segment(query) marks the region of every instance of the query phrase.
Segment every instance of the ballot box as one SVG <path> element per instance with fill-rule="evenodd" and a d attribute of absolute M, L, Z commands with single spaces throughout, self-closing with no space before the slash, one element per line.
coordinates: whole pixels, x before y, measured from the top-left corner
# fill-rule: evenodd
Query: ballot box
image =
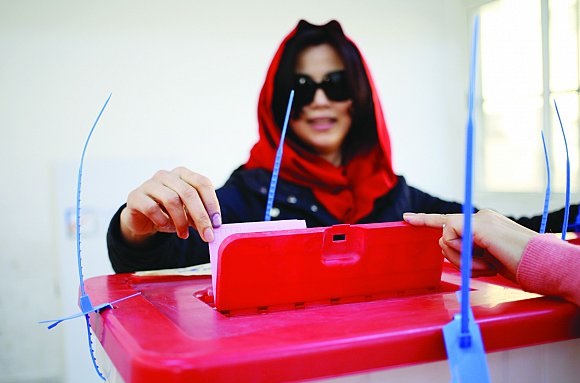
<path fill-rule="evenodd" d="M 442 329 L 460 309 L 454 291 L 460 283 L 460 275 L 451 266 L 444 264 L 440 290 L 420 295 L 393 297 L 364 302 L 340 303 L 288 310 L 231 316 L 224 315 L 200 299 L 211 284 L 211 276 L 165 277 L 140 277 L 122 274 L 90 278 L 86 282 L 86 289 L 96 303 L 115 300 L 137 292 L 142 293 L 98 314 L 91 314 L 91 324 L 102 351 L 96 359 L 111 382 L 280 382 L 335 379 L 339 381 L 359 382 L 382 381 L 386 376 L 406 373 L 406 381 L 440 381 L 449 381 Z M 475 318 L 480 327 L 488 359 L 492 381 L 529 382 L 574 382 L 580 375 L 580 308 L 561 300 L 523 292 L 501 277 L 472 280 L 471 302 Z M 512 380 L 500 380 L 503 375 L 509 376 Z M 438 372 L 442 380 L 435 379 Z"/>
<path fill-rule="evenodd" d="M 343 285 L 340 296 L 322 300 L 318 294 L 309 295 L 313 299 L 272 305 L 262 304 L 256 297 L 263 296 L 260 284 L 243 283 L 237 295 L 256 294 L 239 307 L 216 308 L 211 275 L 150 275 L 120 274 L 89 278 L 84 287 L 95 305 L 140 293 L 99 313 L 89 314 L 96 341 L 98 364 L 109 381 L 129 383 L 186 382 L 287 382 L 313 381 L 356 382 L 415 381 L 446 382 L 450 380 L 442 329 L 461 309 L 456 294 L 460 287 L 461 274 L 448 263 L 444 262 L 435 240 L 435 247 L 424 248 L 436 259 L 431 268 L 437 279 L 418 288 L 377 290 L 373 283 L 367 283 L 375 292 L 368 295 L 361 291 L 350 295 Z M 470 297 L 474 318 L 480 326 L 492 382 L 574 382 L 580 375 L 580 308 L 558 298 L 529 294 L 501 276 L 472 279 Z M 341 244 L 340 258 L 329 257 L 332 268 L 336 262 L 346 262 L 339 267 L 351 268 L 354 256 Z M 355 236 L 359 247 L 375 235 L 360 229 Z M 255 269 L 240 268 L 236 278 L 258 278 Z M 369 264 L 357 271 L 358 277 L 377 274 Z M 345 240 L 344 234 L 333 229 L 331 240 Z M 406 248 L 400 247 L 391 257 L 405 256 Z M 428 270 L 423 268 L 421 281 L 430 279 Z M 401 273 L 407 273 L 404 264 L 398 264 Z M 360 279 L 355 278 L 353 284 L 359 286 Z M 353 232 L 346 230 L 348 240 Z M 280 278 L 278 283 L 291 283 Z M 382 247 L 378 241 L 373 247 Z M 277 279 L 268 278 L 269 284 Z"/>

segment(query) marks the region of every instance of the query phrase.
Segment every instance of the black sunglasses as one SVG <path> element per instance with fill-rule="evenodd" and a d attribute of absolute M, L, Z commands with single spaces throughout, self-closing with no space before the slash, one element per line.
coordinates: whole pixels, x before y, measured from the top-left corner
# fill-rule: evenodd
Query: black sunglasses
<path fill-rule="evenodd" d="M 343 101 L 347 100 L 351 97 L 348 88 L 346 74 L 344 70 L 327 73 L 321 82 L 317 83 L 309 76 L 302 74 L 297 74 L 295 77 L 295 104 L 300 108 L 311 103 L 313 100 L 316 92 L 319 88 L 323 90 L 329 100 L 334 101 Z"/>

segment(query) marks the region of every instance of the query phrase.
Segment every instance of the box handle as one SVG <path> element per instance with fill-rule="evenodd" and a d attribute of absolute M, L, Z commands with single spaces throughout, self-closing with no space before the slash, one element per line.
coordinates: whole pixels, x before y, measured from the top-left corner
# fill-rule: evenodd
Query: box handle
<path fill-rule="evenodd" d="M 364 230 L 358 227 L 353 227 L 347 224 L 342 224 L 329 227 L 324 231 L 324 235 L 321 256 L 322 263 L 327 266 L 346 266 L 355 264 L 359 262 L 364 248 Z"/>

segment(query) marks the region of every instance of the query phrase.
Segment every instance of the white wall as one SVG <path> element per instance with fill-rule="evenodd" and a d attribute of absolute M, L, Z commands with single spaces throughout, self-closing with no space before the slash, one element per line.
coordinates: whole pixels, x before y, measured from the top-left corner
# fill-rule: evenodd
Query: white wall
<path fill-rule="evenodd" d="M 468 18 L 462 0 L 288 1 L 135 1 L 0 0 L 0 146 L 2 174 L 0 236 L 0 382 L 88 382 L 93 377 L 87 352 L 71 352 L 70 338 L 86 345 L 81 323 L 64 323 L 50 331 L 35 322 L 69 313 L 78 282 L 74 242 L 65 236 L 64 208 L 74 205 L 77 166 L 84 140 L 100 107 L 110 92 L 114 93 L 87 152 L 87 165 L 83 203 L 88 210 L 98 211 L 83 247 L 86 277 L 110 270 L 104 243 L 108 214 L 123 202 L 130 188 L 138 185 L 157 167 L 184 165 L 210 176 L 218 186 L 243 161 L 256 138 L 256 102 L 266 69 L 279 42 L 301 17 L 315 23 L 337 18 L 365 54 L 378 87 L 392 138 L 395 168 L 412 184 L 430 193 L 458 200 L 462 199 L 463 149 L 469 34 Z"/>

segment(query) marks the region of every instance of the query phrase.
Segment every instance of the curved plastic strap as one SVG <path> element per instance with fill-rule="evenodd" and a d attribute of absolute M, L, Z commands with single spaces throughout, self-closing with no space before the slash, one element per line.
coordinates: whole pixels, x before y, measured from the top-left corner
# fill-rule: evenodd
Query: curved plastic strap
<path fill-rule="evenodd" d="M 271 210 L 273 206 L 273 202 L 276 189 L 283 151 L 284 140 L 286 135 L 287 127 L 294 96 L 294 90 L 291 90 L 287 107 L 285 118 L 278 148 L 276 154 L 271 180 L 268 193 L 268 198 L 266 208 L 265 216 L 264 221 L 270 221 L 271 217 Z"/>
<path fill-rule="evenodd" d="M 547 179 L 545 195 L 544 205 L 541 223 L 540 230 L 539 232 L 542 234 L 545 232 L 549 210 L 550 197 L 551 193 L 551 181 L 549 159 L 545 139 L 544 133 L 545 132 L 541 131 L 541 136 L 543 145 L 546 167 L 547 175 Z"/>
<path fill-rule="evenodd" d="M 568 227 L 569 216 L 570 202 L 570 164 L 568 146 L 566 136 L 561 119 L 557 105 L 556 100 L 554 100 L 554 104 L 561 129 L 564 141 L 565 148 L 566 154 L 566 193 L 565 206 L 564 217 L 562 225 L 562 234 L 561 236 L 562 240 L 566 240 L 566 234 Z"/>

